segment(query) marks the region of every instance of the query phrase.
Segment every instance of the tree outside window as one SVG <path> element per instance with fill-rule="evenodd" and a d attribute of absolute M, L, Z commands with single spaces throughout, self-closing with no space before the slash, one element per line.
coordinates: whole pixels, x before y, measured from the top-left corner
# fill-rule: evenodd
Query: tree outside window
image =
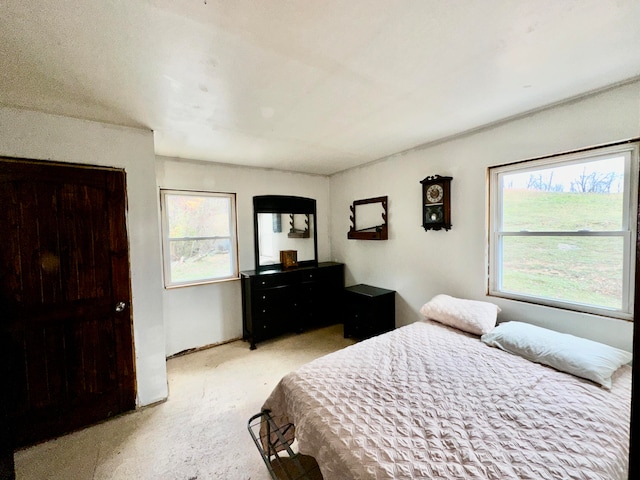
<path fill-rule="evenodd" d="M 163 226 L 163 238 L 165 286 L 178 286 L 238 278 L 235 201 L 235 194 L 168 190 L 161 190 L 161 199 Z"/>

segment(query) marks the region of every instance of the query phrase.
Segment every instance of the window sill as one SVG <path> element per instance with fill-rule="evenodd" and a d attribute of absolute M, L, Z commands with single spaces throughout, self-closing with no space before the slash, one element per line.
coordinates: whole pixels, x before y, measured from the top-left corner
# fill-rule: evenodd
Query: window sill
<path fill-rule="evenodd" d="M 487 295 L 491 297 L 495 297 L 513 301 L 542 307 L 558 309 L 585 315 L 591 315 L 601 317 L 628 321 L 633 322 L 634 318 L 632 313 L 628 313 L 621 310 L 611 310 L 579 304 L 571 304 L 552 300 L 496 291 L 489 291 Z"/>
<path fill-rule="evenodd" d="M 197 286 L 215 284 L 236 281 L 240 280 L 240 275 L 235 277 L 231 277 L 222 279 L 208 280 L 198 281 L 169 285 L 165 285 L 163 289 L 168 290 L 178 289 L 180 288 Z"/>

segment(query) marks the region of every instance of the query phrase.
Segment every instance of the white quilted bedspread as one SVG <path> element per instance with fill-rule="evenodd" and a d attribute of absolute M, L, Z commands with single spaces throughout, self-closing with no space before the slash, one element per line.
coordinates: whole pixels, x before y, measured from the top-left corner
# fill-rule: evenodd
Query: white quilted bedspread
<path fill-rule="evenodd" d="M 414 323 L 315 360 L 284 377 L 263 406 L 280 422 L 293 421 L 300 452 L 316 457 L 325 480 L 370 479 L 607 479 L 627 479 L 631 369 L 626 366 L 616 372 L 611 392 L 589 382 L 528 361 L 484 344 L 476 337 L 431 321 Z"/>

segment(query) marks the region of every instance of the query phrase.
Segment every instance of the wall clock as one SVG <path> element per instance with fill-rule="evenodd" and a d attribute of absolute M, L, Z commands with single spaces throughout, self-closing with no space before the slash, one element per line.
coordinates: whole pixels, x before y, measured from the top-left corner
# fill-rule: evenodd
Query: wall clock
<path fill-rule="evenodd" d="M 450 207 L 450 184 L 453 177 L 444 177 L 437 175 L 432 176 L 428 176 L 420 182 L 422 186 L 423 222 L 423 227 L 425 231 L 432 230 L 450 230 L 452 226 L 451 222 Z"/>

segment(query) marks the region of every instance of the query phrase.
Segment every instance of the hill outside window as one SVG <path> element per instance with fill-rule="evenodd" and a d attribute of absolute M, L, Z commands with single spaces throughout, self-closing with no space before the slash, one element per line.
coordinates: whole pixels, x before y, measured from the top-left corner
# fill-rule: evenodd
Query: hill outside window
<path fill-rule="evenodd" d="M 635 217 L 637 208 L 638 144 L 625 144 L 490 168 L 489 294 L 512 299 L 629 320 L 633 318 L 633 281 L 635 257 Z"/>
<path fill-rule="evenodd" d="M 228 193 L 199 192 L 161 189 L 161 200 L 163 240 L 164 280 L 166 288 L 207 283 L 238 278 L 236 218 L 235 194 Z"/>

